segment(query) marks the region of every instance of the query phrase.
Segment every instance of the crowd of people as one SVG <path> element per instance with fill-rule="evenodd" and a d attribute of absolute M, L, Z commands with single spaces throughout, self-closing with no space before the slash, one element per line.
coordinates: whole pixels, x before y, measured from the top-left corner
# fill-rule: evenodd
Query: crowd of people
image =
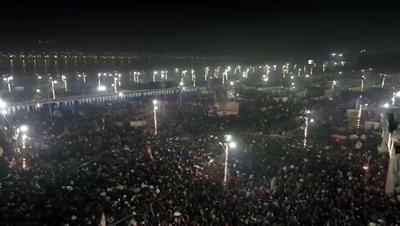
<path fill-rule="evenodd" d="M 400 204 L 384 194 L 385 172 L 387 157 L 379 154 L 372 148 L 355 149 L 344 146 L 338 148 L 330 146 L 326 140 L 314 140 L 305 148 L 300 137 L 291 132 L 302 125 L 298 120 L 302 106 L 292 102 L 276 102 L 263 98 L 244 103 L 241 107 L 241 114 L 236 118 L 220 118 L 210 114 L 208 106 L 193 99 L 181 105 L 167 98 L 162 101 L 158 114 L 159 132 L 155 137 L 152 122 L 153 113 L 150 99 L 81 106 L 74 109 L 59 109 L 51 120 L 48 116 L 48 111 L 17 113 L 8 119 L 12 125 L 28 124 L 30 129 L 25 154 L 27 165 L 24 170 L 12 163 L 24 153 L 11 156 L 4 154 L 1 160 L 0 183 L 0 225 L 99 225 L 103 218 L 108 225 L 325 225 L 400 225 Z M 224 148 L 220 145 L 227 133 L 231 133 L 239 146 L 230 152 L 228 184 L 223 184 Z M 136 120 L 144 121 L 148 124 L 143 127 L 132 126 L 130 122 Z M 291 122 L 282 126 L 282 121 Z"/>

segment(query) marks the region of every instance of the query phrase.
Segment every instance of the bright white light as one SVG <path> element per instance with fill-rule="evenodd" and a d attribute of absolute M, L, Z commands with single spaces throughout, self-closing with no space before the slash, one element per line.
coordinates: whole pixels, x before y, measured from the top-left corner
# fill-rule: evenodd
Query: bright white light
<path fill-rule="evenodd" d="M 158 104 L 158 100 L 154 99 L 152 103 L 154 104 L 152 105 L 157 105 Z"/>
<path fill-rule="evenodd" d="M 2 109 L 7 107 L 7 104 L 4 100 L 0 99 L 0 108 Z"/>
<path fill-rule="evenodd" d="M 363 168 L 364 170 L 368 170 L 368 166 L 364 165 L 366 166 L 363 166 Z"/>
<path fill-rule="evenodd" d="M 342 57 L 344 55 L 341 53 L 337 56 Z"/>
<path fill-rule="evenodd" d="M 314 121 L 314 119 L 310 119 L 310 122 L 313 123 Z"/>
<path fill-rule="evenodd" d="M 6 115 L 7 114 L 7 110 L 3 109 L 0 111 L 2 115 Z"/>
<path fill-rule="evenodd" d="M 228 141 L 228 142 L 232 140 L 232 136 L 228 134 L 228 135 L 225 136 L 226 141 Z"/>
<path fill-rule="evenodd" d="M 309 110 L 307 110 L 306 113 L 309 114 L 312 112 Z"/>
<path fill-rule="evenodd" d="M 121 92 L 119 93 L 118 94 L 119 97 L 123 97 L 123 93 Z"/>
<path fill-rule="evenodd" d="M 107 86 L 101 85 L 97 87 L 97 90 L 100 91 L 104 91 L 108 88 L 105 87 Z"/>
<path fill-rule="evenodd" d="M 294 76 L 293 75 L 289 78 L 294 79 Z"/>
<path fill-rule="evenodd" d="M 229 143 L 229 147 L 232 148 L 236 148 L 237 146 L 236 142 L 232 141 L 230 142 Z"/>
<path fill-rule="evenodd" d="M 336 53 L 331 53 L 331 56 L 336 56 Z"/>
<path fill-rule="evenodd" d="M 390 104 L 388 103 L 386 103 L 382 106 L 385 108 L 389 108 Z"/>
<path fill-rule="evenodd" d="M 338 83 L 334 80 L 333 83 L 335 85 Z"/>
<path fill-rule="evenodd" d="M 266 82 L 270 79 L 268 77 L 264 77 L 263 80 L 265 82 Z"/>
<path fill-rule="evenodd" d="M 36 93 L 40 93 L 41 92 L 40 89 L 36 89 Z"/>
<path fill-rule="evenodd" d="M 309 78 L 309 74 L 306 74 L 305 77 L 308 78 Z"/>
<path fill-rule="evenodd" d="M 232 81 L 230 81 L 230 85 L 233 86 L 234 84 L 234 82 Z"/>
<path fill-rule="evenodd" d="M 38 79 L 42 79 L 42 76 L 37 76 Z"/>
<path fill-rule="evenodd" d="M 184 82 L 182 80 L 179 84 L 179 86 L 184 86 Z"/>
<path fill-rule="evenodd" d="M 396 97 L 400 97 L 400 91 L 397 91 L 395 94 Z"/>
<path fill-rule="evenodd" d="M 21 125 L 20 127 L 20 131 L 23 132 L 27 132 L 28 130 L 28 126 L 26 125 Z"/>

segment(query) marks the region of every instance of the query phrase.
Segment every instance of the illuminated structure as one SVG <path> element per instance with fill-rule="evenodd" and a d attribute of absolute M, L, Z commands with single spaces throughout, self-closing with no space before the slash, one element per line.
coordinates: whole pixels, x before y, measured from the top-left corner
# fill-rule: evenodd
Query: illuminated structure
<path fill-rule="evenodd" d="M 394 194 L 396 189 L 399 185 L 400 179 L 400 130 L 399 126 L 400 122 L 400 107 L 388 107 L 386 112 L 382 114 L 381 120 L 382 130 L 382 142 L 378 148 L 379 152 L 383 153 L 388 151 L 389 155 L 389 161 L 387 171 L 385 190 L 386 194 L 390 195 Z"/>

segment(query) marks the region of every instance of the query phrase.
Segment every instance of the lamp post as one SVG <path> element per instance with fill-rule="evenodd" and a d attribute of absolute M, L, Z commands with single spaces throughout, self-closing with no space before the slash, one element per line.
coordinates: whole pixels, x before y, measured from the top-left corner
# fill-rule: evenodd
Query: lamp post
<path fill-rule="evenodd" d="M 196 77 L 194 69 L 191 69 L 191 73 L 192 79 L 193 87 L 196 87 Z"/>
<path fill-rule="evenodd" d="M 334 89 L 337 83 L 335 80 L 333 82 L 332 80 L 331 91 L 331 98 L 330 98 L 332 101 L 334 94 Z"/>
<path fill-rule="evenodd" d="M 154 99 L 153 102 L 153 110 L 154 126 L 154 135 L 157 135 L 158 131 L 157 120 L 157 116 L 158 104 L 158 100 Z"/>
<path fill-rule="evenodd" d="M 156 76 L 158 73 L 159 72 L 155 71 L 154 70 L 153 75 L 152 81 L 155 82 L 156 78 Z"/>
<path fill-rule="evenodd" d="M 118 93 L 117 81 L 119 80 L 118 77 L 114 76 L 113 81 L 115 82 L 113 83 L 114 89 L 114 93 Z"/>
<path fill-rule="evenodd" d="M 66 76 L 64 75 L 62 75 L 61 78 L 64 84 L 65 93 L 66 92 L 68 91 L 67 84 Z"/>
<path fill-rule="evenodd" d="M 363 74 L 361 78 L 361 82 L 360 91 L 363 92 L 364 90 L 364 81 L 366 78 Z"/>
<path fill-rule="evenodd" d="M 179 100 L 180 105 L 182 102 L 182 93 L 184 89 L 185 91 L 184 83 L 182 80 L 179 84 L 179 91 L 180 89 L 179 96 L 180 99 Z"/>
<path fill-rule="evenodd" d="M 308 130 L 309 123 L 315 122 L 313 121 L 315 120 L 311 118 L 308 116 L 312 113 L 308 110 L 305 111 L 305 116 L 302 116 L 302 118 L 303 118 L 305 122 L 304 131 L 304 136 L 303 145 L 305 149 L 307 146 Z"/>
<path fill-rule="evenodd" d="M 11 93 L 12 91 L 11 87 L 13 79 L 13 76 L 10 76 L 3 78 L 3 82 L 4 80 L 7 84 L 8 88 L 8 92 Z"/>
<path fill-rule="evenodd" d="M 396 91 L 398 92 L 393 92 L 392 99 L 392 105 L 395 105 L 396 98 L 400 97 L 400 91 Z"/>
<path fill-rule="evenodd" d="M 382 79 L 381 88 L 384 88 L 386 76 L 386 74 L 382 74 L 381 77 L 382 75 Z"/>
<path fill-rule="evenodd" d="M 59 83 L 57 82 L 59 81 L 53 80 L 51 77 L 50 80 L 51 78 L 50 82 L 51 84 L 52 96 L 54 100 L 56 98 L 55 89 L 55 84 Z"/>
<path fill-rule="evenodd" d="M 225 138 L 224 143 L 221 143 L 220 141 L 221 146 L 225 148 L 225 154 L 224 169 L 224 173 L 223 184 L 225 188 L 227 185 L 228 178 L 229 174 L 228 169 L 229 153 L 231 148 L 236 148 L 237 145 L 235 141 L 232 140 L 232 136 L 228 134 L 223 137 Z"/>
<path fill-rule="evenodd" d="M 84 73 L 80 74 L 78 74 L 78 78 L 81 78 L 82 76 L 83 82 L 84 83 L 86 83 L 86 76 L 88 76 Z"/>
<path fill-rule="evenodd" d="M 98 87 L 102 86 L 101 85 L 101 75 L 102 77 L 101 73 L 98 73 Z"/>

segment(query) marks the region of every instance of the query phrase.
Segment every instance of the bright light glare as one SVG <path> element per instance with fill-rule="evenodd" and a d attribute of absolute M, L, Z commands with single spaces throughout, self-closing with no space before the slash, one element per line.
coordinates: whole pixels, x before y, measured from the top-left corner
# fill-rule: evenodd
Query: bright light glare
<path fill-rule="evenodd" d="M 232 136 L 228 134 L 228 135 L 225 136 L 226 141 L 228 141 L 228 142 L 232 140 Z"/>
<path fill-rule="evenodd" d="M 105 87 L 107 86 L 101 85 L 97 87 L 97 90 L 100 91 L 104 91 L 108 88 Z"/>
<path fill-rule="evenodd" d="M 0 111 L 2 115 L 6 115 L 7 114 L 7 110 L 3 109 Z"/>
<path fill-rule="evenodd" d="M 400 97 L 400 91 L 397 91 L 395 94 L 396 97 Z"/>
<path fill-rule="evenodd" d="M 123 93 L 121 92 L 119 93 L 118 94 L 119 97 L 123 97 Z"/>
<path fill-rule="evenodd" d="M 390 104 L 389 106 L 389 103 L 386 103 L 382 106 L 385 108 L 389 108 Z"/>
<path fill-rule="evenodd" d="M 154 104 L 152 105 L 157 105 L 158 104 L 158 100 L 154 99 L 152 103 Z"/>
<path fill-rule="evenodd" d="M 236 148 L 237 146 L 236 142 L 232 141 L 230 142 L 229 143 L 229 147 L 232 148 Z"/>
<path fill-rule="evenodd" d="M 310 122 L 313 123 L 314 121 L 314 119 L 310 119 Z"/>
<path fill-rule="evenodd" d="M 0 99 L 0 108 L 6 108 L 7 106 L 7 104 L 4 100 Z"/>
<path fill-rule="evenodd" d="M 180 86 L 184 86 L 184 82 L 182 80 L 179 84 Z"/>
<path fill-rule="evenodd" d="M 232 81 L 230 81 L 230 85 L 233 86 L 234 84 L 234 82 Z"/>
<path fill-rule="evenodd" d="M 20 131 L 23 132 L 27 132 L 28 130 L 28 126 L 26 125 L 21 125 L 20 127 Z"/>

